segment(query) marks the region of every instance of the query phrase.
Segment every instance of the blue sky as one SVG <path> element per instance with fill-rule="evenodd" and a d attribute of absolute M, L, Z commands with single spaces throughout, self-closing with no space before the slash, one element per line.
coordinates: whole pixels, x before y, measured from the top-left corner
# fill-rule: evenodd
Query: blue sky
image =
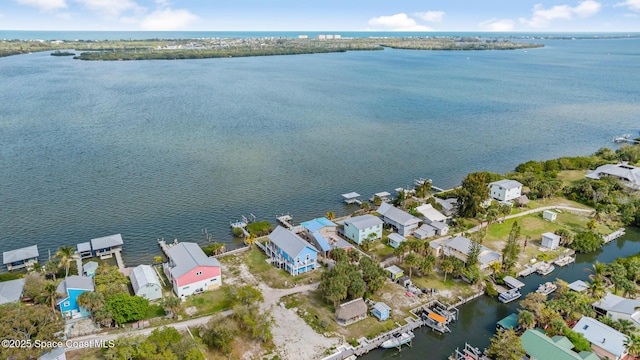
<path fill-rule="evenodd" d="M 542 0 L 538 1 L 520 0 L 464 0 L 428 1 L 406 0 L 279 0 L 98 0 L 0 0 L 0 30 L 136 30 L 247 31 L 498 31 L 549 32 L 640 32 L 640 0 Z"/>

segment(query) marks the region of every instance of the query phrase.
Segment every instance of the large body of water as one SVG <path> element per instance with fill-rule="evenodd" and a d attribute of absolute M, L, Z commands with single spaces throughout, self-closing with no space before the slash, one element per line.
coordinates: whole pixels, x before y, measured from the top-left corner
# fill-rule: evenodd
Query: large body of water
<path fill-rule="evenodd" d="M 602 146 L 611 146 L 612 136 L 638 132 L 640 108 L 640 38 L 607 40 L 545 40 L 545 48 L 522 51 L 421 51 L 393 50 L 288 56 L 168 61 L 89 62 L 50 56 L 48 52 L 0 58 L 0 252 L 38 243 L 42 259 L 62 244 L 74 245 L 92 238 L 121 232 L 125 241 L 124 260 L 129 265 L 150 261 L 160 253 L 156 238 L 203 242 L 202 230 L 206 228 L 217 241 L 231 241 L 229 222 L 249 213 L 272 222 L 277 214 L 290 212 L 298 222 L 332 211 L 342 215 L 355 209 L 341 205 L 340 193 L 355 191 L 366 195 L 412 184 L 414 177 L 429 177 L 439 187 L 455 187 L 468 172 L 483 170 L 505 173 L 526 160 L 590 154 Z"/>

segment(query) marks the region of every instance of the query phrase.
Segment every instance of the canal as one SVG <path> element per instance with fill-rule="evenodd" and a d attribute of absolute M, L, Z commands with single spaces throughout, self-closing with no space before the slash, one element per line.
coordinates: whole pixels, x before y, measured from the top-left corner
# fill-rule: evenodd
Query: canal
<path fill-rule="evenodd" d="M 409 360 L 414 359 L 447 359 L 457 347 L 463 349 L 465 342 L 482 349 L 487 347 L 495 331 L 496 322 L 511 313 L 516 312 L 519 306 L 517 301 L 507 304 L 502 304 L 494 298 L 483 296 L 460 307 L 460 320 L 449 325 L 451 333 L 443 335 L 428 330 L 424 328 L 416 330 L 412 348 L 403 347 L 401 353 L 394 349 L 390 350 L 376 350 L 361 358 L 369 360 L 400 358 Z M 640 253 L 640 228 L 628 228 L 624 236 L 606 245 L 598 252 L 587 254 L 578 254 L 575 263 L 561 268 L 556 266 L 556 271 L 546 276 L 535 274 L 519 279 L 527 285 L 521 290 L 523 297 L 528 293 L 536 290 L 539 284 L 559 278 L 571 283 L 576 280 L 588 280 L 589 271 L 596 260 L 603 263 L 608 263 L 620 257 L 627 257 L 634 254 Z"/>

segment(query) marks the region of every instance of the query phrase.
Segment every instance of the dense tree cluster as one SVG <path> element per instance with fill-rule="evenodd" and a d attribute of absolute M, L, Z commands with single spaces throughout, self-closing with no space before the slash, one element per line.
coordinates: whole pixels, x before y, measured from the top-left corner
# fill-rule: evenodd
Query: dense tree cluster
<path fill-rule="evenodd" d="M 45 341 L 62 341 L 61 338 L 64 328 L 64 322 L 59 312 L 46 305 L 37 305 L 29 306 L 20 304 L 8 304 L 0 306 L 0 339 L 5 340 L 28 341 L 33 345 L 36 340 Z M 34 347 L 29 348 L 25 346 L 7 347 L 4 346 L 0 348 L 0 357 L 4 359 L 11 358 L 21 359 L 36 358 L 42 355 L 43 349 Z"/>
<path fill-rule="evenodd" d="M 102 350 L 103 357 L 108 360 L 125 359 L 137 360 L 148 359 L 189 360 L 204 360 L 205 356 L 199 348 L 197 343 L 188 336 L 182 335 L 175 329 L 171 327 L 166 327 L 153 330 L 147 338 L 122 336 L 115 339 L 115 347 L 107 347 Z"/>

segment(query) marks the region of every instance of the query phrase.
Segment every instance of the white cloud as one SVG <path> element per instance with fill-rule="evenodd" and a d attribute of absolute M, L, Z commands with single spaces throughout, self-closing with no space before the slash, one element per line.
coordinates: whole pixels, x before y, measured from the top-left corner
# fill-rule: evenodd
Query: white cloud
<path fill-rule="evenodd" d="M 414 19 L 409 17 L 404 13 L 400 13 L 395 15 L 387 16 L 382 16 L 373 18 L 368 21 L 368 24 L 376 29 L 382 30 L 395 31 L 431 31 L 432 29 L 426 26 L 422 25 L 418 25 Z"/>
<path fill-rule="evenodd" d="M 429 11 L 425 12 L 421 12 L 415 13 L 413 15 L 425 21 L 430 22 L 437 22 L 437 23 L 441 22 L 445 14 L 445 12 L 441 11 Z"/>
<path fill-rule="evenodd" d="M 614 7 L 627 7 L 630 11 L 640 12 L 640 0 L 626 0 L 626 1 L 619 3 L 615 4 Z"/>
<path fill-rule="evenodd" d="M 489 31 L 503 32 L 512 31 L 514 28 L 514 21 L 509 19 L 499 19 L 493 18 L 482 22 L 478 24 L 482 30 Z"/>
<path fill-rule="evenodd" d="M 577 17 L 588 17 L 596 14 L 601 10 L 602 6 L 599 2 L 592 0 L 586 0 L 579 3 L 577 6 L 573 7 L 569 5 L 557 5 L 547 9 L 546 10 L 542 4 L 536 4 L 533 9 L 533 14 L 531 19 L 521 18 L 520 21 L 533 27 L 543 27 L 547 25 L 552 21 L 560 19 L 563 20 L 571 20 Z"/>
<path fill-rule="evenodd" d="M 181 9 L 175 10 L 166 8 L 164 9 L 157 10 L 145 17 L 140 24 L 140 28 L 144 30 L 166 31 L 184 29 L 192 22 L 198 19 L 198 17 L 185 9 Z"/>
<path fill-rule="evenodd" d="M 15 0 L 17 3 L 37 8 L 43 11 L 49 11 L 63 8 L 67 8 L 66 0 Z"/>
<path fill-rule="evenodd" d="M 139 7 L 137 3 L 133 1 L 129 0 L 74 0 L 77 2 L 85 6 L 90 9 L 103 14 L 107 16 L 116 16 L 127 10 L 134 9 Z"/>
<path fill-rule="evenodd" d="M 637 18 L 638 16 L 638 14 L 632 13 L 627 13 L 623 15 L 623 17 L 632 18 Z"/>

